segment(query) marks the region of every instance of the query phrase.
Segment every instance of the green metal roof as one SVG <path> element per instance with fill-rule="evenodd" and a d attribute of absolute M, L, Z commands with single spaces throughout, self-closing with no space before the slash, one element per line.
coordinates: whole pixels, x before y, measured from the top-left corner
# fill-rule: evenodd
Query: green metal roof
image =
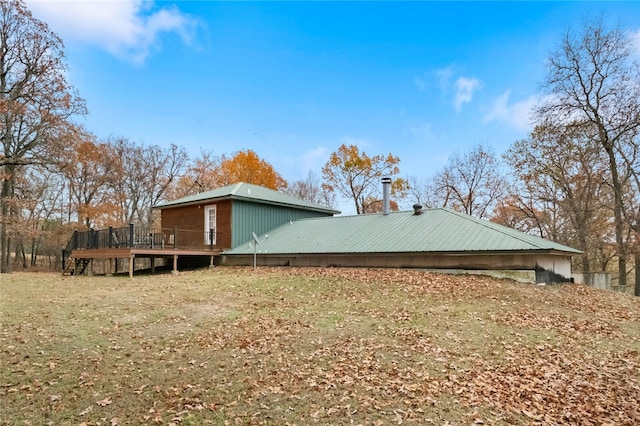
<path fill-rule="evenodd" d="M 392 212 L 387 215 L 373 214 L 307 219 L 288 223 L 268 232 L 269 238 L 262 242 L 258 249 L 261 254 L 312 254 L 329 253 L 333 254 L 380 253 L 414 253 L 418 252 L 447 253 L 474 252 L 560 252 L 570 254 L 580 254 L 579 250 L 500 225 L 447 209 L 425 209 L 421 214 L 417 215 L 412 212 Z M 254 249 L 246 242 L 224 254 L 252 254 Z"/>
<path fill-rule="evenodd" d="M 340 211 L 329 208 L 325 206 L 302 200 L 274 190 L 257 185 L 241 182 L 235 184 L 219 188 L 167 202 L 161 203 L 153 207 L 155 209 L 163 209 L 182 205 L 197 204 L 208 201 L 227 199 L 237 199 L 259 203 L 285 206 L 323 212 L 330 214 L 339 214 Z"/>

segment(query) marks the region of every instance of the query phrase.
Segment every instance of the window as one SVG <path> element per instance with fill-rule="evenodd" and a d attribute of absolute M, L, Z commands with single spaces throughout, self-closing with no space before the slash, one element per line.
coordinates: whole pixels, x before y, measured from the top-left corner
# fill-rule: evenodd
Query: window
<path fill-rule="evenodd" d="M 204 243 L 207 245 L 216 245 L 216 206 L 214 205 L 204 207 L 205 219 L 204 221 L 205 227 Z M 213 240 L 210 239 L 212 235 Z"/>

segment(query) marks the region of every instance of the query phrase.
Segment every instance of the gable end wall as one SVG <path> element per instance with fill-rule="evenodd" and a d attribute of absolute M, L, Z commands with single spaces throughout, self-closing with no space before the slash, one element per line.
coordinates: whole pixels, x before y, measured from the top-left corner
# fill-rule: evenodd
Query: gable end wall
<path fill-rule="evenodd" d="M 205 248 L 204 241 L 204 207 L 212 205 L 216 205 L 217 227 L 216 245 L 221 248 L 226 249 L 231 248 L 231 200 L 223 200 L 214 203 L 208 202 L 196 205 L 180 206 L 161 210 L 161 225 L 164 233 L 171 234 L 174 227 L 178 229 L 178 233 L 181 237 L 178 244 L 192 248 Z M 170 241 L 167 236 L 166 241 Z"/>
<path fill-rule="evenodd" d="M 268 233 L 272 230 L 291 221 L 295 221 L 305 219 L 323 217 L 329 217 L 333 214 L 307 210 L 299 208 L 266 204 L 246 202 L 245 201 L 235 200 L 233 205 L 232 216 L 232 249 L 251 240 L 253 231 L 260 236 Z"/>

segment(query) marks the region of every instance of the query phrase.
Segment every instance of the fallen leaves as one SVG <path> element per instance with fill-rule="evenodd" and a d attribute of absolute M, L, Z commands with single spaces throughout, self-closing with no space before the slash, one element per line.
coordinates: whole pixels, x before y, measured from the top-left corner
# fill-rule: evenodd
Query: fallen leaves
<path fill-rule="evenodd" d="M 112 404 L 112 402 L 111 398 L 108 397 L 103 399 L 95 402 L 99 406 L 104 407 L 108 405 Z"/>
<path fill-rule="evenodd" d="M 0 367 L 9 374 L 0 381 L 0 397 L 10 419 L 23 419 L 26 423 L 45 424 L 44 413 L 55 422 L 95 425 L 135 423 L 154 424 L 584 424 L 640 424 L 640 302 L 632 298 L 573 285 L 538 287 L 474 276 L 454 276 L 407 270 L 316 268 L 220 268 L 211 271 L 137 279 L 125 286 L 105 278 L 81 286 L 69 279 L 51 302 L 20 305 L 17 291 L 12 300 L 20 308 L 3 319 L 0 335 Z"/>
<path fill-rule="evenodd" d="M 567 423 L 588 419 L 590 423 L 608 423 L 634 425 L 640 423 L 640 357 L 638 352 L 620 351 L 602 352 L 595 354 L 584 354 L 579 346 L 570 342 L 547 344 L 536 347 L 522 346 L 511 348 L 505 362 L 500 365 L 489 363 L 468 372 L 467 380 L 458 384 L 464 390 L 463 396 L 470 405 L 487 404 L 498 408 L 522 413 L 528 418 L 554 424 Z"/>

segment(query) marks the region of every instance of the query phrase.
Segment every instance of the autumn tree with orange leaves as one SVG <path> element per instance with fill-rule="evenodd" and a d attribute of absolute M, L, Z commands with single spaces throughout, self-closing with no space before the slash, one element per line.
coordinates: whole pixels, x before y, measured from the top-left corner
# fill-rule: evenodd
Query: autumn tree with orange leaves
<path fill-rule="evenodd" d="M 287 182 L 280 174 L 276 172 L 272 165 L 258 156 L 254 151 L 250 150 L 239 151 L 229 158 L 222 156 L 220 165 L 216 172 L 219 185 L 224 186 L 239 182 L 244 182 L 258 185 L 275 190 L 285 189 L 287 186 Z"/>
<path fill-rule="evenodd" d="M 401 195 L 407 186 L 405 180 L 401 178 L 393 179 L 400 171 L 398 166 L 400 159 L 390 153 L 386 155 L 377 155 L 370 158 L 363 150 L 362 153 L 356 145 L 348 145 L 343 144 L 332 154 L 322 170 L 324 180 L 323 188 L 330 192 L 335 192 L 353 201 L 358 215 L 376 210 L 375 208 L 376 202 L 380 200 L 380 194 L 382 192 L 381 177 L 392 177 L 391 193 L 396 196 Z"/>
<path fill-rule="evenodd" d="M 125 195 L 113 190 L 116 183 L 121 177 L 123 173 L 122 163 L 114 147 L 110 144 L 96 140 L 95 136 L 85 131 L 77 134 L 77 139 L 67 147 L 65 154 L 65 161 L 61 165 L 61 172 L 67 181 L 72 207 L 76 213 L 79 222 L 83 223 L 86 228 L 97 227 L 104 227 L 117 222 L 122 217 L 122 213 L 119 209 L 119 197 Z"/>
<path fill-rule="evenodd" d="M 273 167 L 270 163 L 262 159 L 252 150 L 238 151 L 230 157 L 223 155 L 217 158 L 211 151 L 202 151 L 199 157 L 192 161 L 185 172 L 171 189 L 167 191 L 166 199 L 174 199 L 199 193 L 220 187 L 240 182 L 250 183 L 276 190 L 282 190 L 287 188 L 287 182 Z"/>
<path fill-rule="evenodd" d="M 509 198 L 504 200 L 494 220 L 527 231 L 537 230 L 537 235 L 581 249 L 584 254 L 573 258 L 582 272 L 604 270 L 612 255 L 602 250 L 607 241 L 615 240 L 610 224 L 613 220 L 611 212 L 614 195 L 608 183 L 608 170 L 606 157 L 601 153 L 595 140 L 580 122 L 573 125 L 557 126 L 537 126 L 528 138 L 514 143 L 504 156 L 511 169 L 513 180 Z"/>
<path fill-rule="evenodd" d="M 602 16 L 598 18 L 586 18 L 578 30 L 568 29 L 560 41 L 559 47 L 548 56 L 547 75 L 543 82 L 543 87 L 548 96 L 543 97 L 534 109 L 534 117 L 539 124 L 553 128 L 579 123 L 583 130 L 596 144 L 607 165 L 607 182 L 613 193 L 612 210 L 616 252 L 618 260 L 618 285 L 625 289 L 627 282 L 627 258 L 630 253 L 628 241 L 629 220 L 626 213 L 631 207 L 627 204 L 637 205 L 637 200 L 627 196 L 632 175 L 636 173 L 637 162 L 633 160 L 640 147 L 640 64 L 636 59 L 634 39 L 631 32 L 618 26 L 609 29 Z"/>
<path fill-rule="evenodd" d="M 13 244 L 9 227 L 21 213 L 15 202 L 16 194 L 15 189 L 16 177 L 32 164 L 49 162 L 49 145 L 55 142 L 57 128 L 66 125 L 66 120 L 73 115 L 85 113 L 84 102 L 77 97 L 73 89 L 66 79 L 66 68 L 62 40 L 42 22 L 33 17 L 21 0 L 3 0 L 0 4 L 0 121 L 2 125 L 0 129 L 0 175 L 1 179 L 0 198 L 0 272 L 10 272 L 9 257 Z"/>

